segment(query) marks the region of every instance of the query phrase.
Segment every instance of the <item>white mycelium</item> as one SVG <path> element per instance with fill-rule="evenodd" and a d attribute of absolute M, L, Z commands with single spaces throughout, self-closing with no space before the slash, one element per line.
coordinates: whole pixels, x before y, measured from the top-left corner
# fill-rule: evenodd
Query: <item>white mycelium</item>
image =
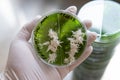
<path fill-rule="evenodd" d="M 83 34 L 79 28 L 76 32 L 71 31 L 73 32 L 73 36 L 75 39 L 75 43 L 80 44 L 84 44 L 82 43 L 83 41 L 82 35 L 84 35 L 84 32 Z"/>
<path fill-rule="evenodd" d="M 69 57 L 64 59 L 64 63 L 71 63 L 75 61 L 75 57 L 74 57 L 77 52 L 78 54 L 78 49 L 80 44 L 83 44 L 83 38 L 84 32 L 83 34 L 79 28 L 78 30 L 74 32 L 75 31 L 72 31 L 73 35 L 69 38 L 67 38 L 70 42 L 70 50 L 67 52 L 66 52 L 69 56 Z M 51 29 L 50 28 L 48 35 L 49 36 L 51 40 L 46 42 L 42 44 L 43 45 L 41 46 L 46 45 L 48 46 L 47 51 L 47 52 L 50 51 L 53 53 L 49 54 L 48 63 L 52 63 L 55 62 L 57 55 L 56 53 L 59 46 L 61 47 L 60 44 L 61 43 L 58 39 L 58 36 L 56 32 L 55 32 Z"/>
<path fill-rule="evenodd" d="M 56 56 L 57 58 L 56 52 L 59 45 L 60 47 L 60 43 L 61 43 L 58 39 L 57 33 L 55 32 L 51 29 L 50 28 L 48 36 L 52 39 L 51 40 L 47 42 L 43 43 L 43 45 L 48 45 L 47 53 L 49 51 L 53 52 L 54 53 L 50 54 L 49 55 L 48 63 L 52 63 L 55 62 Z"/>
<path fill-rule="evenodd" d="M 74 32 L 72 31 L 73 34 L 71 38 L 68 38 L 68 39 L 70 42 L 70 51 L 69 52 L 65 52 L 69 54 L 69 56 L 67 60 L 65 57 L 64 62 L 67 63 L 68 61 L 69 58 L 69 60 L 70 64 L 71 63 L 75 61 L 75 56 L 74 58 L 75 53 L 78 53 L 78 49 L 80 44 L 83 44 L 83 37 L 81 37 L 85 34 L 84 33 L 83 34 L 79 28 L 78 30 Z"/>
<path fill-rule="evenodd" d="M 48 63 L 52 63 L 55 62 L 56 57 L 57 57 L 56 53 L 51 53 L 53 54 L 49 54 L 49 58 Z"/>
<path fill-rule="evenodd" d="M 58 37 L 56 32 L 55 32 L 51 29 L 50 28 L 48 36 L 53 39 L 56 39 L 57 41 Z"/>

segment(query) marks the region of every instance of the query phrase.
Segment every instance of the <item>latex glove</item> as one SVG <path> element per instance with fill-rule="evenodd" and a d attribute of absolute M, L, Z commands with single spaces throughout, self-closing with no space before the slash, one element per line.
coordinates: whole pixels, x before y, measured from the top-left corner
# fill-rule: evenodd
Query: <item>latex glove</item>
<path fill-rule="evenodd" d="M 16 37 L 12 42 L 10 47 L 9 52 L 8 60 L 5 75 L 5 79 L 8 80 L 63 80 L 63 79 L 67 74 L 81 63 L 89 56 L 92 51 L 92 47 L 90 46 L 91 42 L 93 42 L 96 38 L 96 34 L 92 32 L 89 32 L 88 35 L 88 39 L 87 48 L 85 50 L 85 54 L 81 56 L 81 58 L 73 64 L 69 66 L 60 68 L 53 67 L 43 63 L 43 62 L 37 59 L 34 51 L 32 46 L 30 42 L 28 42 L 31 36 L 32 31 L 38 21 L 39 21 L 40 17 L 37 17 L 32 21 L 25 25 L 20 31 Z M 70 12 L 75 14 L 77 12 L 77 8 L 74 6 L 72 6 L 66 9 L 66 10 Z M 91 23 L 89 21 L 85 21 L 84 23 L 88 29 L 91 25 Z"/>

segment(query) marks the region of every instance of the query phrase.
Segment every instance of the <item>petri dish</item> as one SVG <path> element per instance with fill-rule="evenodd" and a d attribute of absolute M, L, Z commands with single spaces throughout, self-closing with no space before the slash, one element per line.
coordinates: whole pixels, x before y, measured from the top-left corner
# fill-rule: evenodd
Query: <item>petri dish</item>
<path fill-rule="evenodd" d="M 69 12 L 62 10 L 55 10 L 57 11 L 52 11 L 42 16 L 42 18 L 41 18 L 36 26 L 33 31 L 33 45 L 37 55 L 39 59 L 40 59 L 44 62 L 49 65 L 56 66 L 65 66 L 70 65 L 80 58 L 80 57 L 83 53 L 86 46 L 87 42 L 86 28 L 84 24 L 82 24 L 78 17 L 75 15 Z"/>

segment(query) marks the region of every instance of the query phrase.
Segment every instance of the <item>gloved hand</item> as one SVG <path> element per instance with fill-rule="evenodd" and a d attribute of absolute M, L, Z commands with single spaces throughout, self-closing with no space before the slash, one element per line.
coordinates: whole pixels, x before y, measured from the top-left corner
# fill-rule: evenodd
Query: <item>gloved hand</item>
<path fill-rule="evenodd" d="M 92 51 L 92 47 L 91 44 L 96 38 L 96 33 L 88 31 L 88 39 L 87 48 L 86 48 L 84 53 L 79 60 L 78 60 L 73 64 L 69 66 L 60 68 L 53 67 L 43 63 L 42 61 L 37 59 L 34 51 L 32 46 L 30 42 L 28 42 L 31 36 L 32 31 L 38 21 L 39 21 L 40 17 L 37 17 L 32 21 L 25 25 L 20 31 L 16 37 L 12 42 L 9 51 L 9 53 L 7 65 L 5 73 L 5 79 L 8 80 L 63 80 L 64 77 L 71 71 L 81 63 L 89 56 Z M 77 8 L 74 6 L 72 6 L 66 9 L 66 10 L 70 12 L 75 14 L 77 12 Z M 90 21 L 84 21 L 84 25 L 85 24 L 88 29 L 91 25 Z"/>

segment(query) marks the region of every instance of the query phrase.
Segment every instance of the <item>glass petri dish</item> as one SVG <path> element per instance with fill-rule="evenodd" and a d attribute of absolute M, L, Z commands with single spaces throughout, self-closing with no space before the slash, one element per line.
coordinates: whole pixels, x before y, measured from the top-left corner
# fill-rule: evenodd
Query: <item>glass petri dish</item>
<path fill-rule="evenodd" d="M 83 53 L 86 46 L 87 42 L 86 28 L 85 27 L 77 17 L 77 16 L 69 12 L 62 10 L 57 10 L 55 11 L 49 12 L 49 13 L 45 15 L 41 18 L 36 26 L 33 31 L 33 45 L 35 49 L 37 55 L 39 59 L 40 59 L 47 64 L 52 65 L 57 67 L 58 66 L 65 66 L 70 65 L 76 61 L 82 54 Z"/>

